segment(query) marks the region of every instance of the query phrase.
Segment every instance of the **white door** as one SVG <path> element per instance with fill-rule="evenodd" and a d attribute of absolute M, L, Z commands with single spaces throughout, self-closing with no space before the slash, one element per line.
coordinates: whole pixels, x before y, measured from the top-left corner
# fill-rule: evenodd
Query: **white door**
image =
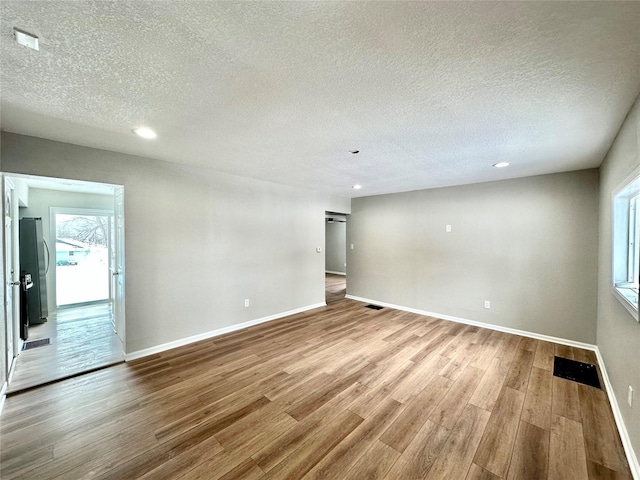
<path fill-rule="evenodd" d="M 125 344 L 125 262 L 124 239 L 124 187 L 118 187 L 114 195 L 114 219 L 112 229 L 112 253 L 110 256 L 110 267 L 112 278 L 113 322 L 114 330 L 124 346 Z"/>
<path fill-rule="evenodd" d="M 14 345 L 15 322 L 18 313 L 16 304 L 19 298 L 19 274 L 17 266 L 14 263 L 14 221 L 13 223 L 14 188 L 13 183 L 7 178 L 5 178 L 4 189 L 4 211 L 5 219 L 4 226 L 5 250 L 4 255 L 6 285 L 5 283 L 5 304 L 6 346 L 7 374 L 11 367 L 13 362 L 15 350 Z"/>

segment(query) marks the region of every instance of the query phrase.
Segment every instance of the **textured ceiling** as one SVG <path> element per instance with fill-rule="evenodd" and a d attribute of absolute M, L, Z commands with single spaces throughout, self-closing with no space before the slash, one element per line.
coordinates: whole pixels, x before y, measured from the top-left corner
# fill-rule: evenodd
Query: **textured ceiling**
<path fill-rule="evenodd" d="M 1 125 L 3 130 L 193 165 L 349 197 L 478 182 L 599 166 L 640 89 L 640 2 L 341 2 L 49 1 L 1 1 Z M 41 39 L 39 53 L 14 43 L 13 26 L 34 33 Z M 130 133 L 141 124 L 155 129 L 160 137 L 149 142 Z M 499 160 L 513 163 L 504 170 L 490 167 Z M 358 192 L 350 187 L 357 183 L 364 185 Z"/>

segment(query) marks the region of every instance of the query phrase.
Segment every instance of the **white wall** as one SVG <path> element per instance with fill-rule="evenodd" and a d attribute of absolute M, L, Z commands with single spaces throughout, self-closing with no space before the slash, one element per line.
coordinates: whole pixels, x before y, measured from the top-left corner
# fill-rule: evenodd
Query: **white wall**
<path fill-rule="evenodd" d="M 241 323 L 317 304 L 324 303 L 324 255 L 315 251 L 324 244 L 324 211 L 350 212 L 350 200 L 322 195 L 270 183 L 138 157 L 2 132 L 2 167 L 5 172 L 38 175 L 119 184 L 125 186 L 125 212 L 127 285 L 126 296 L 126 351 L 132 352 Z M 244 308 L 244 298 L 251 299 L 251 307 Z"/>
<path fill-rule="evenodd" d="M 20 218 L 29 217 L 39 217 L 43 219 L 43 236 L 50 248 L 51 258 L 47 280 L 47 293 L 49 312 L 55 311 L 56 301 L 53 269 L 55 269 L 55 232 L 51 231 L 50 212 L 50 207 L 81 208 L 107 210 L 113 211 L 114 205 L 114 200 L 113 196 L 51 190 L 35 188 L 29 188 L 29 206 L 18 210 Z"/>
<path fill-rule="evenodd" d="M 597 334 L 597 343 L 605 363 L 615 395 L 637 457 L 640 456 L 640 325 L 614 296 L 611 290 L 612 280 L 612 205 L 611 196 L 614 189 L 640 165 L 640 100 L 636 100 L 614 143 L 601 167 L 599 251 Z M 635 395 L 635 403 L 633 408 L 629 407 L 626 400 L 629 385 L 633 386 Z"/>
<path fill-rule="evenodd" d="M 347 249 L 348 294 L 410 308 L 593 344 L 596 339 L 596 317 L 598 225 L 598 170 L 589 170 L 462 186 L 353 199 L 347 230 L 347 244 L 354 243 L 354 250 Z M 484 300 L 491 300 L 491 309 L 484 309 Z M 453 225 L 451 233 L 444 232 L 447 224 Z"/>

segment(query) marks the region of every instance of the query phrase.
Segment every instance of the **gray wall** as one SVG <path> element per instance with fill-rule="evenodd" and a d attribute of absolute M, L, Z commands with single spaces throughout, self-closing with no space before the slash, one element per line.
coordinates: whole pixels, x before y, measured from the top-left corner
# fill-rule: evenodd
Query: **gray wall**
<path fill-rule="evenodd" d="M 51 232 L 50 217 L 50 207 L 81 208 L 108 210 L 113 211 L 114 205 L 114 200 L 113 196 L 98 195 L 93 194 L 59 191 L 33 188 L 29 188 L 29 206 L 20 208 L 19 213 L 20 218 L 29 217 L 41 217 L 43 220 L 43 235 L 47 242 L 51 251 L 53 257 L 49 267 L 49 273 L 47 276 L 47 292 L 49 311 L 52 312 L 55 308 L 56 303 L 54 279 L 55 263 L 55 232 Z"/>
<path fill-rule="evenodd" d="M 640 163 L 640 101 L 637 100 L 601 167 L 599 261 L 598 287 L 597 342 L 606 366 L 624 420 L 637 456 L 640 455 L 640 325 L 614 296 L 611 290 L 612 280 L 612 205 L 611 194 Z M 629 384 L 634 388 L 635 400 L 633 410 L 626 402 Z"/>
<path fill-rule="evenodd" d="M 347 230 L 347 243 L 354 243 L 354 250 L 347 250 L 348 294 L 430 312 L 584 342 L 596 343 L 596 316 L 598 225 L 598 170 L 583 171 L 405 193 L 353 199 Z M 491 300 L 491 310 L 484 309 L 484 300 Z M 453 225 L 451 233 L 444 232 L 447 224 Z"/>
<path fill-rule="evenodd" d="M 326 223 L 325 232 L 326 243 L 325 248 L 325 270 L 327 271 L 341 273 L 346 273 L 345 263 L 346 261 L 346 223 L 337 221 L 333 223 Z"/>
<path fill-rule="evenodd" d="M 126 291 L 126 351 L 131 352 L 240 323 L 324 302 L 324 256 L 314 250 L 324 244 L 324 211 L 350 211 L 350 199 L 330 197 L 270 183 L 128 155 L 2 132 L 2 167 L 5 172 L 20 173 L 125 185 Z M 251 307 L 244 308 L 244 298 L 251 298 Z"/>

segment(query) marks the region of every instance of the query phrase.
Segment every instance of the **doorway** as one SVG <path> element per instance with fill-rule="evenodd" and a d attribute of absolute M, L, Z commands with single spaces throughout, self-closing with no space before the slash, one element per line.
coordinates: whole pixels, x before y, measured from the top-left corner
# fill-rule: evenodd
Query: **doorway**
<path fill-rule="evenodd" d="M 84 209 L 52 208 L 51 219 L 55 236 L 55 287 L 56 307 L 60 307 L 109 301 L 111 297 L 109 263 L 112 247 L 113 211 Z"/>
<path fill-rule="evenodd" d="M 346 294 L 347 272 L 347 245 L 346 241 L 347 233 L 347 215 L 334 212 L 325 212 L 325 300 L 327 304 L 343 299 Z"/>
<path fill-rule="evenodd" d="M 43 240 L 52 247 L 45 283 L 48 303 L 53 306 L 45 322 L 29 328 L 29 337 L 22 348 L 17 351 L 14 371 L 9 379 L 8 393 L 73 376 L 124 361 L 124 229 L 123 186 L 22 175 L 4 175 L 16 184 L 16 198 L 19 202 L 18 218 L 42 218 Z M 118 282 L 112 282 L 117 274 Z"/>

